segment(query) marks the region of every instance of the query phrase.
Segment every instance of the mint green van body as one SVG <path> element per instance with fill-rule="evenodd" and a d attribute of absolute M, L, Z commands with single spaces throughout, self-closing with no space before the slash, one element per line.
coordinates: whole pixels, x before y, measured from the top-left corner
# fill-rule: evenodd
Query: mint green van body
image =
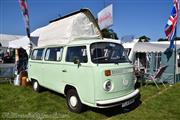
<path fill-rule="evenodd" d="M 84 104 L 93 107 L 104 108 L 111 107 L 122 104 L 122 107 L 126 106 L 134 102 L 134 101 L 139 94 L 139 90 L 134 88 L 135 83 L 135 79 L 133 71 L 133 66 L 128 60 L 121 44 L 120 44 L 115 40 L 110 40 L 85 40 L 73 41 L 66 45 L 59 45 L 34 48 L 30 57 L 28 65 L 28 74 L 29 80 L 33 83 L 33 90 L 38 91 L 41 86 L 52 90 L 65 95 L 67 98 L 67 103 L 70 110 L 74 112 L 81 112 Z M 54 50 L 56 54 L 52 54 Z"/>

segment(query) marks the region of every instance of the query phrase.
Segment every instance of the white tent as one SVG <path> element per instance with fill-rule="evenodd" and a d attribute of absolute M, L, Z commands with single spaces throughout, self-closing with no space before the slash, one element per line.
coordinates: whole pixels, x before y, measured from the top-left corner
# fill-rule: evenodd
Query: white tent
<path fill-rule="evenodd" d="M 144 53 L 158 53 L 162 52 L 161 53 L 165 51 L 169 46 L 170 42 L 169 44 L 169 41 L 165 42 L 143 42 L 131 41 L 133 42 L 123 43 L 124 48 L 130 50 L 128 51 L 129 53 L 128 55 L 130 60 L 133 61 L 134 59 L 135 53 L 139 52 Z M 180 42 L 177 42 L 176 48 L 178 48 L 176 49 L 180 48 Z"/>
<path fill-rule="evenodd" d="M 24 37 L 23 37 L 19 39 L 17 39 L 13 41 L 9 42 L 9 47 L 14 48 L 18 48 L 22 47 L 23 48 L 29 53 L 30 41 L 28 37 L 26 36 Z M 44 27 L 42 27 L 37 29 L 31 33 L 31 43 L 33 46 L 34 47 L 38 45 L 38 41 L 40 33 L 46 28 Z"/>
<path fill-rule="evenodd" d="M 2 34 L 0 34 L 0 42 L 3 47 L 8 47 L 9 46 L 9 42 L 14 40 L 19 39 L 25 36 L 16 35 Z"/>
<path fill-rule="evenodd" d="M 9 43 L 9 47 L 15 48 L 24 47 L 22 48 L 27 48 L 29 46 L 30 42 L 29 38 L 26 36 L 19 39 L 15 39 L 17 40 L 12 41 Z M 30 34 L 31 36 L 32 45 L 37 46 L 38 40 L 40 34 L 45 28 L 46 27 L 42 27 L 40 28 L 39 28 L 34 31 Z"/>

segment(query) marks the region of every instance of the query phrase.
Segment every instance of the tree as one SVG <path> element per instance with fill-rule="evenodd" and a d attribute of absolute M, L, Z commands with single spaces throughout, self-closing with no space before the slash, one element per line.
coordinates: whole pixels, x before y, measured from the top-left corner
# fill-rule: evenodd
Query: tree
<path fill-rule="evenodd" d="M 167 38 L 163 39 L 165 38 L 159 38 L 158 41 L 168 41 L 168 39 Z M 176 41 L 180 41 L 180 37 L 176 37 L 174 38 Z"/>
<path fill-rule="evenodd" d="M 168 39 L 160 38 L 159 37 L 158 41 L 168 41 Z"/>
<path fill-rule="evenodd" d="M 139 38 L 139 42 L 149 42 L 150 40 L 150 38 L 144 35 L 140 37 Z"/>
<path fill-rule="evenodd" d="M 177 41 L 180 41 L 180 37 L 175 37 L 176 42 Z"/>
<path fill-rule="evenodd" d="M 118 39 L 118 37 L 116 33 L 111 29 L 105 29 L 101 30 L 101 31 L 103 38 L 107 38 Z"/>

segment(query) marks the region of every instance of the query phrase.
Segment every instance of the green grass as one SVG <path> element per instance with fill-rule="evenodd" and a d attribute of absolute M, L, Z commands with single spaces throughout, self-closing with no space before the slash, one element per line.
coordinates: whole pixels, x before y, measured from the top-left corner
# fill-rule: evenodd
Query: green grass
<path fill-rule="evenodd" d="M 92 108 L 88 107 L 86 111 L 80 114 L 73 113 L 68 110 L 66 103 L 66 98 L 61 95 L 51 91 L 45 91 L 41 93 L 34 93 L 30 87 L 20 87 L 12 85 L 7 83 L 2 83 L 4 84 L 0 84 L 0 119 L 14 118 L 18 120 L 18 119 L 22 118 L 22 120 L 30 118 L 31 119 L 47 120 L 60 119 L 83 120 L 91 120 L 95 119 L 96 120 L 134 120 L 180 120 L 180 83 L 166 89 L 161 87 L 161 90 L 157 90 L 157 88 L 153 85 L 149 85 L 140 89 L 141 93 L 141 104 L 137 105 L 133 105 L 127 108 L 123 109 L 119 107 L 112 108 L 108 109 L 100 109 Z"/>

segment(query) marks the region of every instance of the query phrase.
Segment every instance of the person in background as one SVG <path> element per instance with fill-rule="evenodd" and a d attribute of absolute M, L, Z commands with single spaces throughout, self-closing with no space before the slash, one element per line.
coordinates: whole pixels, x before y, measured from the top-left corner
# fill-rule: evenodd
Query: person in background
<path fill-rule="evenodd" d="M 4 62 L 2 63 L 12 63 L 12 57 L 11 57 L 9 52 L 5 53 L 5 54 L 3 58 L 3 60 Z"/>
<path fill-rule="evenodd" d="M 27 68 L 28 56 L 26 50 L 22 48 L 20 48 L 18 49 L 19 61 L 18 60 L 17 65 L 18 75 L 21 71 L 25 71 Z"/>

